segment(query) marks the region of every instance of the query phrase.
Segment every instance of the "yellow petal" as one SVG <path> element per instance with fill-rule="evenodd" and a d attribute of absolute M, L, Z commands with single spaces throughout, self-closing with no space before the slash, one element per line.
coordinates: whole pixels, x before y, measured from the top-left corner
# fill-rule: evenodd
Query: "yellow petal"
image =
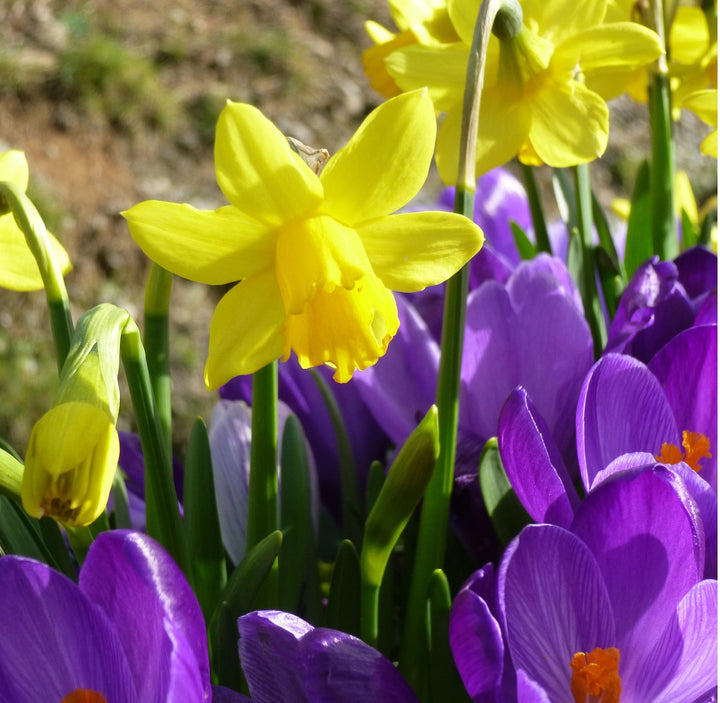
<path fill-rule="evenodd" d="M 274 270 L 270 268 L 246 279 L 231 289 L 218 303 L 211 322 L 208 357 L 205 369 L 205 383 L 209 390 L 217 388 L 235 376 L 253 373 L 282 355 L 282 331 L 285 319 L 285 313 L 279 289 L 276 282 Z"/>
<path fill-rule="evenodd" d="M 0 215 L 0 250 L 2 254 L 0 260 L 0 287 L 20 292 L 38 290 L 43 289 L 43 282 L 35 259 L 28 248 L 24 235 L 17 226 L 12 214 Z M 54 236 L 48 233 L 49 242 L 53 256 L 64 274 L 68 273 L 72 268 L 68 254 Z"/>
<path fill-rule="evenodd" d="M 684 107 L 694 112 L 703 121 L 712 126 L 717 126 L 718 98 L 718 94 L 716 89 L 697 91 L 686 97 L 683 103 Z"/>
<path fill-rule="evenodd" d="M 536 94 L 532 107 L 533 112 L 532 123 L 529 136 L 533 147 L 544 163 L 554 167 L 566 167 L 588 162 L 600 156 L 604 151 L 607 145 L 609 122 L 607 105 L 601 97 L 589 90 L 580 81 L 574 81 L 569 84 L 562 84 L 554 82 Z"/>
<path fill-rule="evenodd" d="M 360 279 L 352 289 L 337 288 L 331 292 L 319 290 L 308 303 L 302 313 L 288 316 L 285 330 L 284 361 L 289 358 L 291 350 L 295 352 L 301 367 L 307 368 L 327 363 L 335 368 L 334 379 L 341 383 L 349 381 L 356 369 L 363 369 L 375 363 L 385 352 L 390 341 L 399 327 L 396 304 L 392 294 L 376 276 L 370 275 Z"/>
<path fill-rule="evenodd" d="M 406 204 L 415 196 L 425 182 L 432 159 L 436 130 L 436 123 L 432 103 L 425 89 L 400 95 L 383 103 L 368 116 L 347 144 L 328 161 L 320 176 L 325 194 L 323 210 L 345 225 L 352 226 L 364 220 L 390 214 Z"/>
<path fill-rule="evenodd" d="M 584 0 L 573 4 L 570 9 L 566 0 L 522 0 L 523 22 L 532 31 L 546 39 L 555 43 L 560 39 L 598 24 L 602 21 L 605 14 L 607 0 Z"/>
<path fill-rule="evenodd" d="M 461 215 L 441 212 L 420 212 L 392 215 L 364 224 L 358 231 L 375 273 L 387 288 L 403 292 L 413 292 L 445 281 L 478 252 L 483 242 L 483 233 L 477 225 Z"/>
<path fill-rule="evenodd" d="M 411 46 L 396 50 L 386 58 L 385 63 L 388 72 L 402 90 L 409 91 L 427 87 L 430 97 L 437 112 L 445 111 L 462 102 L 469 49 L 461 41 L 453 44 L 441 46 Z"/>
<path fill-rule="evenodd" d="M 700 61 L 709 44 L 710 40 L 707 21 L 704 13 L 700 7 L 680 6 L 677 11 L 670 30 L 669 44 L 671 48 L 672 60 L 683 64 L 692 64 Z"/>
<path fill-rule="evenodd" d="M 0 181 L 10 182 L 26 191 L 29 177 L 27 160 L 23 152 L 16 150 L 11 150 L 0 154 Z"/>
<path fill-rule="evenodd" d="M 249 216 L 273 226 L 306 214 L 315 209 L 322 200 L 322 187 L 316 175 L 291 149 L 285 137 L 260 111 L 249 104 L 228 102 L 219 118 L 216 132 L 215 151 L 215 164 L 218 184 L 229 201 Z"/>
<path fill-rule="evenodd" d="M 393 36 L 388 40 L 370 47 L 363 52 L 362 57 L 363 67 L 372 88 L 385 98 L 389 98 L 400 94 L 401 90 L 389 74 L 385 65 L 385 60 L 391 53 L 400 48 L 417 43 L 416 37 L 408 29 Z"/>
<path fill-rule="evenodd" d="M 717 158 L 718 154 L 718 132 L 716 128 L 701 142 L 700 149 L 701 153 L 713 157 Z"/>
<path fill-rule="evenodd" d="M 448 0 L 448 11 L 453 25 L 456 31 L 466 45 L 471 46 L 473 39 L 474 30 L 481 3 L 480 0 Z"/>
<path fill-rule="evenodd" d="M 188 279 L 211 285 L 235 282 L 269 266 L 272 262 L 276 235 L 271 227 L 231 206 L 226 206 L 214 211 L 198 210 L 189 205 L 146 200 L 123 213 L 133 238 L 149 258 L 171 272 Z"/>
<path fill-rule="evenodd" d="M 275 270 L 285 309 L 288 314 L 299 314 L 319 289 L 331 292 L 337 287 L 352 288 L 357 280 L 371 272 L 370 262 L 356 231 L 340 224 L 331 217 L 323 216 L 291 223 L 280 230 L 277 244 Z"/>
<path fill-rule="evenodd" d="M 675 172 L 674 183 L 674 190 L 676 215 L 679 216 L 684 211 L 692 223 L 698 224 L 698 212 L 697 205 L 689 178 L 685 171 L 679 170 Z"/>
<path fill-rule="evenodd" d="M 87 525 L 94 521 L 105 508 L 119 458 L 119 440 L 114 423 L 108 414 L 95 406 L 80 402 L 69 402 L 55 406 L 36 423 L 31 434 L 26 458 L 21 495 L 24 507 L 29 514 L 36 517 L 47 515 L 73 526 Z"/>

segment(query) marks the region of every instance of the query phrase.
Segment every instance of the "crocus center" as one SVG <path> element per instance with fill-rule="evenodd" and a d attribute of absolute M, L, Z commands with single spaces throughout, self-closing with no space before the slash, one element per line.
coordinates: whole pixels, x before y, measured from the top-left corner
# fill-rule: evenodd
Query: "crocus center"
<path fill-rule="evenodd" d="M 108 703 L 104 695 L 93 690 L 87 689 L 75 689 L 64 697 L 60 703 Z"/>
<path fill-rule="evenodd" d="M 619 673 L 619 664 L 620 652 L 616 647 L 596 648 L 589 653 L 581 652 L 574 653 L 570 666 L 572 670 L 571 687 L 574 703 L 619 703 L 621 690 L 621 679 Z"/>
<path fill-rule="evenodd" d="M 709 453 L 710 441 L 708 437 L 700 433 L 695 432 L 683 431 L 682 440 L 682 449 L 671 443 L 663 443 L 660 454 L 654 457 L 659 461 L 668 464 L 676 464 L 683 461 L 692 469 L 698 473 L 701 469 L 700 460 L 704 458 L 711 458 L 713 454 Z"/>

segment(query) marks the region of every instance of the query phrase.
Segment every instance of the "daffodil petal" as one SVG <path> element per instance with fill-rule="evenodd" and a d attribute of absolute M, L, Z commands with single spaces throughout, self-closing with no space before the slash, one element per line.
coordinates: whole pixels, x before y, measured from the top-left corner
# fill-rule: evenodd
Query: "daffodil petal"
<path fill-rule="evenodd" d="M 171 272 L 188 279 L 211 285 L 235 282 L 269 266 L 273 260 L 275 237 L 271 227 L 231 206 L 226 206 L 214 211 L 198 210 L 189 205 L 145 200 L 123 213 L 133 238 L 149 258 Z"/>
<path fill-rule="evenodd" d="M 469 219 L 457 214 L 440 212 L 420 212 L 392 215 L 364 224 L 358 231 L 376 275 L 380 277 L 387 288 L 403 292 L 413 292 L 445 281 L 478 252 L 483 242 L 483 235 L 479 227 Z"/>
<path fill-rule="evenodd" d="M 396 35 L 391 35 L 390 39 L 374 45 L 365 50 L 362 55 L 363 67 L 372 88 L 385 98 L 390 98 L 402 92 L 387 71 L 385 64 L 386 57 L 399 48 L 417 43 L 415 36 L 409 31 L 404 31 Z"/>
<path fill-rule="evenodd" d="M 592 76 L 593 72 L 617 69 L 629 70 L 644 66 L 656 59 L 664 52 L 657 33 L 634 22 L 619 22 L 609 24 L 602 24 L 574 34 L 556 46 L 551 62 L 551 70 L 557 74 L 572 71 L 578 64 L 586 76 Z"/>
<path fill-rule="evenodd" d="M 571 85 L 556 83 L 553 88 L 537 92 L 533 105 L 533 117 L 529 136 L 533 147 L 544 163 L 554 167 L 566 167 L 588 162 L 600 156 L 607 146 L 609 124 L 608 107 L 602 98 L 585 87 L 582 83 L 575 81 Z"/>
<path fill-rule="evenodd" d="M 211 322 L 208 357 L 205 369 L 205 383 L 209 390 L 217 388 L 235 376 L 253 373 L 283 354 L 283 341 L 282 332 L 285 321 L 285 312 L 273 269 L 269 269 L 246 279 L 231 289 L 219 302 Z"/>
<path fill-rule="evenodd" d="M 215 152 L 216 175 L 219 186 L 229 201 L 253 218 L 274 226 L 311 212 L 322 202 L 322 187 L 316 175 L 292 150 L 285 136 L 261 112 L 251 105 L 228 101 L 219 118 L 216 131 Z"/>
<path fill-rule="evenodd" d="M 24 191 L 27 189 L 29 176 L 27 159 L 22 151 L 15 150 L 11 150 L 0 154 L 0 181 L 10 182 L 19 187 Z"/>
<path fill-rule="evenodd" d="M 704 52 L 710 43 L 710 37 L 708 31 L 708 24 L 703 10 L 698 6 L 679 6 L 670 30 L 670 44 L 672 51 L 672 61 L 684 64 L 693 64 L 700 61 Z"/>
<path fill-rule="evenodd" d="M 468 47 L 459 41 L 453 44 L 440 46 L 411 46 L 394 51 L 384 60 L 387 71 L 401 89 L 408 91 L 426 87 L 437 112 L 445 111 L 462 102 L 467 64 L 469 53 Z"/>
<path fill-rule="evenodd" d="M 0 251 L 2 255 L 0 262 L 0 287 L 21 292 L 43 289 L 43 283 L 37 263 L 30 251 L 23 234 L 16 224 L 12 214 L 0 215 Z M 66 251 L 53 235 L 47 233 L 53 257 L 64 274 L 68 273 L 72 268 L 70 260 Z"/>
<path fill-rule="evenodd" d="M 522 0 L 523 21 L 526 26 L 546 39 L 554 43 L 557 38 L 570 35 L 583 30 L 590 26 L 598 25 L 602 21 L 606 11 L 607 0 L 582 0 L 582 2 L 574 3 L 570 12 L 566 0 Z"/>
<path fill-rule="evenodd" d="M 390 214 L 406 204 L 416 195 L 426 180 L 434 148 L 436 125 L 433 105 L 425 89 L 399 95 L 383 103 L 370 114 L 347 144 L 328 161 L 320 176 L 325 195 L 323 210 L 342 223 L 351 227 L 364 220 Z"/>
<path fill-rule="evenodd" d="M 682 106 L 692 111 L 702 120 L 712 126 L 717 126 L 718 100 L 718 94 L 716 89 L 711 89 L 697 91 L 687 96 Z"/>
<path fill-rule="evenodd" d="M 480 0 L 448 0 L 448 11 L 454 28 L 465 44 L 472 45 L 474 30 L 481 4 Z"/>
<path fill-rule="evenodd" d="M 700 149 L 701 153 L 705 155 L 717 158 L 718 154 L 718 132 L 716 128 L 701 142 Z"/>

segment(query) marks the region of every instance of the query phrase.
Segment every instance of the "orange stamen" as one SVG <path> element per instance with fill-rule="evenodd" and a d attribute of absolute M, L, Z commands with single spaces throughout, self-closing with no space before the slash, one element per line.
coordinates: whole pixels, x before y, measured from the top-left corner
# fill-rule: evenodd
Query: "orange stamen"
<path fill-rule="evenodd" d="M 699 472 L 702 468 L 699 463 L 702 458 L 711 458 L 712 456 L 709 451 L 710 445 L 710 441 L 708 437 L 700 433 L 683 431 L 682 440 L 682 446 L 685 450 L 685 452 L 675 445 L 670 443 L 663 443 L 660 454 L 655 456 L 658 461 L 668 464 L 676 464 L 684 461 L 694 471 Z"/>
<path fill-rule="evenodd" d="M 62 699 L 61 703 L 108 703 L 105 696 L 93 690 L 87 689 L 76 689 L 67 695 Z"/>
<path fill-rule="evenodd" d="M 581 652 L 574 653 L 570 666 L 572 670 L 571 683 L 571 692 L 575 703 L 619 703 L 621 690 L 621 679 L 619 673 L 619 664 L 620 652 L 616 647 L 603 648 L 596 648 L 589 653 Z"/>

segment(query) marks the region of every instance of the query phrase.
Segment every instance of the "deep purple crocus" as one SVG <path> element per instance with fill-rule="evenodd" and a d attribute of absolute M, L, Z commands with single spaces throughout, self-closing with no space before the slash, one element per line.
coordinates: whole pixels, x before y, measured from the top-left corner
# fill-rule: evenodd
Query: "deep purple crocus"
<path fill-rule="evenodd" d="M 14 703 L 81 701 L 136 703 L 192 703 L 212 700 L 206 629 L 199 605 L 183 574 L 161 546 L 145 534 L 126 531 L 113 531 L 100 534 L 90 547 L 77 584 L 41 562 L 18 556 L 4 556 L 0 561 L 0 592 L 3 598 L 0 613 L 0 700 Z M 98 695 L 81 697 L 86 690 Z"/>
<path fill-rule="evenodd" d="M 451 613 L 450 640 L 456 664 L 466 688 L 474 703 L 574 703 L 597 700 L 606 703 L 703 703 L 715 700 L 717 681 L 717 581 L 702 579 L 704 556 L 703 524 L 698 518 L 694 502 L 667 467 L 658 465 L 651 469 L 605 482 L 584 499 L 568 528 L 546 524 L 527 526 L 508 547 L 496 578 L 490 564 L 474 574 L 456 597 Z"/>
<path fill-rule="evenodd" d="M 240 617 L 238 621 L 240 658 L 253 703 L 365 703 L 370 702 L 395 703 L 417 703 L 418 699 L 412 689 L 392 663 L 376 650 L 357 638 L 337 630 L 314 627 L 297 616 L 282 611 L 256 611 Z"/>

